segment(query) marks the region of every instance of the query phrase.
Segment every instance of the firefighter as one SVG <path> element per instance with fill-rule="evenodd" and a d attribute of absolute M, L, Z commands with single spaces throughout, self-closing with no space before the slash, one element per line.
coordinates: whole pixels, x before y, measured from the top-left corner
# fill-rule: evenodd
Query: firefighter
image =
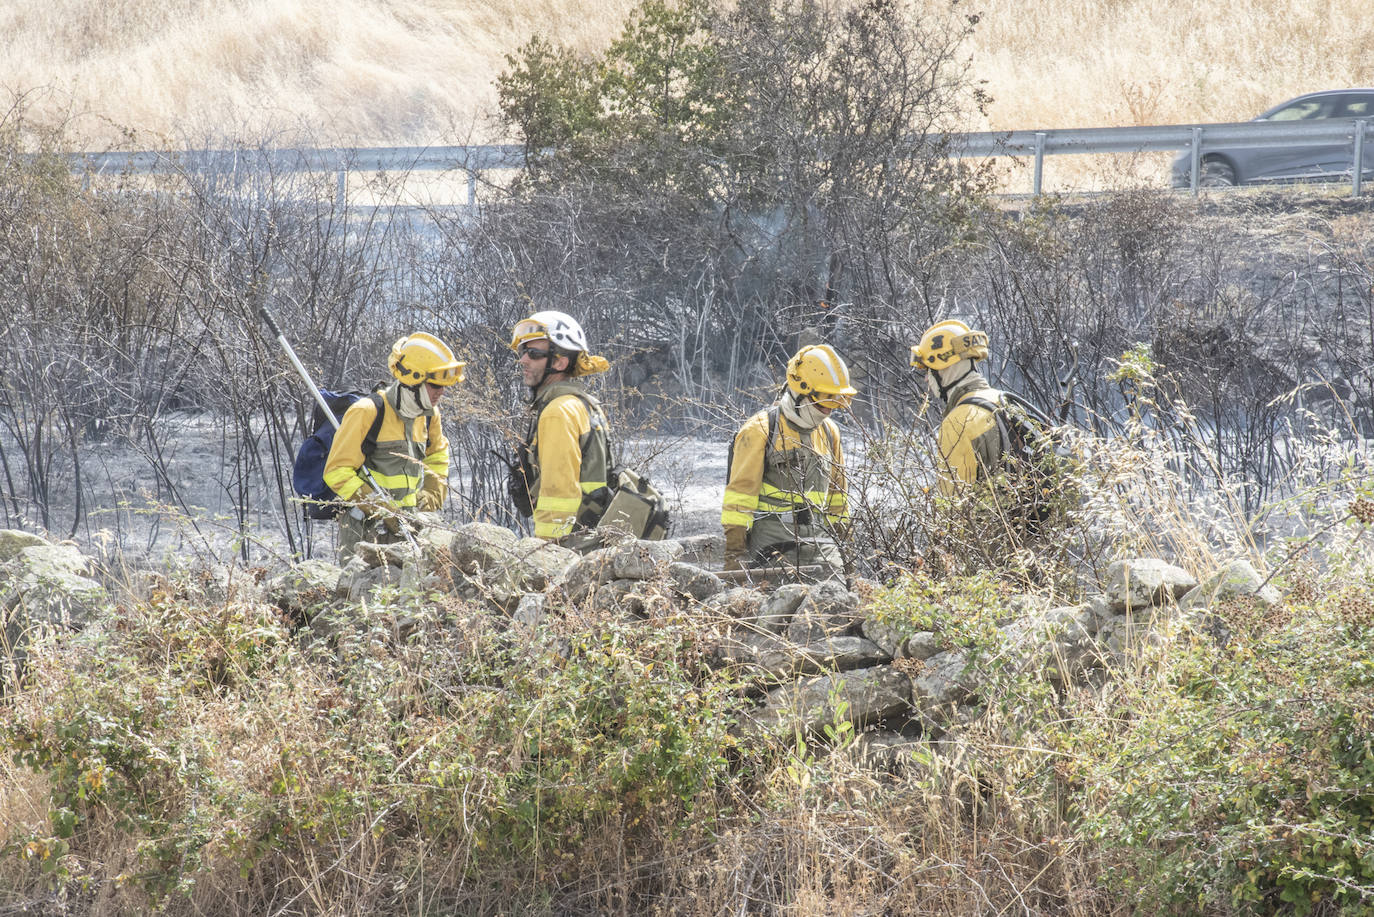
<path fill-rule="evenodd" d="M 609 426 L 599 401 L 589 393 L 581 379 L 610 369 L 606 358 L 591 355 L 583 329 L 575 319 L 560 311 L 538 311 L 514 325 L 509 346 L 515 352 L 523 383 L 531 390 L 529 430 L 519 447 L 519 460 L 512 467 L 509 491 L 519 513 L 534 520 L 534 535 L 584 552 L 597 545 L 589 533 L 604 512 L 611 464 Z"/>
<path fill-rule="evenodd" d="M 380 408 L 372 398 L 359 398 L 343 414 L 325 465 L 324 482 L 353 507 L 339 516 L 339 559 L 346 564 L 360 541 L 386 544 L 402 540 L 415 512 L 437 512 L 446 500 L 450 459 L 449 444 L 443 432 L 438 403 L 448 388 L 463 382 L 465 363 L 458 361 L 447 345 L 431 334 L 417 332 L 394 342 L 387 364 L 395 381 L 380 391 L 383 416 L 372 451 L 365 456 L 362 444 Z"/>
<path fill-rule="evenodd" d="M 976 365 L 988 357 L 988 338 L 984 332 L 972 330 L 959 320 L 946 320 L 931 326 L 911 350 L 911 366 L 926 370 L 926 383 L 932 397 L 939 398 L 944 410 L 938 436 L 939 467 L 938 472 L 941 493 L 952 496 L 960 483 L 969 484 L 986 477 L 1000 465 L 1005 444 L 996 416 L 986 405 L 1001 403 L 1001 393 L 991 387 Z"/>
<path fill-rule="evenodd" d="M 856 392 L 843 359 L 827 344 L 804 346 L 789 360 L 785 385 L 775 403 L 752 416 L 735 435 L 730 451 L 729 470 L 721 518 L 725 536 L 725 568 L 729 570 L 785 564 L 799 566 L 823 565 L 835 577 L 843 574 L 843 563 L 835 537 L 846 530 L 849 520 L 843 452 L 838 428 L 829 414 L 849 406 Z"/>

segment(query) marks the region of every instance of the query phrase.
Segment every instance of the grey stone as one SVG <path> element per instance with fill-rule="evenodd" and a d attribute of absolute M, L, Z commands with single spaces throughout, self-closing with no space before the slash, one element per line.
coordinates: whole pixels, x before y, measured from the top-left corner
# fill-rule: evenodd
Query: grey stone
<path fill-rule="evenodd" d="M 794 643 L 805 645 L 816 642 L 830 636 L 840 635 L 857 625 L 859 600 L 857 595 L 849 591 L 841 581 L 831 579 L 812 585 L 806 597 L 798 607 L 786 630 L 786 637 Z"/>
<path fill-rule="evenodd" d="M 760 591 L 747 587 L 735 587 L 724 591 L 712 597 L 702 604 L 701 613 L 709 619 L 722 620 L 726 619 L 743 620 L 753 623 L 758 617 L 758 611 L 765 598 Z"/>
<path fill-rule="evenodd" d="M 355 602 L 370 594 L 376 589 L 383 586 L 398 586 L 401 580 L 401 568 L 386 564 L 375 567 L 370 567 L 362 571 L 349 574 L 346 568 L 341 587 L 346 586 L 348 599 Z"/>
<path fill-rule="evenodd" d="M 1038 672 L 1056 681 L 1066 681 L 1079 675 L 1097 655 L 1092 637 L 1099 624 L 1089 605 L 1051 608 L 1031 617 L 1020 619 L 1003 629 L 1009 653 L 1018 669 L 1025 672 Z"/>
<path fill-rule="evenodd" d="M 781 635 L 791 621 L 797 610 L 810 595 L 811 587 L 803 584 L 788 583 L 781 586 L 765 597 L 758 609 L 757 623 L 760 628 Z"/>
<path fill-rule="evenodd" d="M 599 613 L 611 617 L 639 619 L 647 616 L 652 592 L 642 589 L 643 581 L 627 579 L 618 579 L 595 586 L 590 593 L 590 608 Z"/>
<path fill-rule="evenodd" d="M 347 586 L 340 587 L 345 573 L 341 568 L 324 560 L 316 558 L 304 561 L 291 567 L 268 582 L 267 589 L 270 601 L 285 611 L 295 613 L 304 612 L 325 602 L 347 595 Z"/>
<path fill-rule="evenodd" d="M 508 569 L 516 571 L 514 582 L 529 592 L 542 591 L 580 559 L 581 555 L 571 549 L 537 538 L 529 537 L 520 539 L 514 546 Z"/>
<path fill-rule="evenodd" d="M 944 651 L 946 647 L 939 636 L 929 631 L 921 631 L 908 638 L 903 649 L 903 655 L 896 658 L 909 658 L 923 662 Z"/>
<path fill-rule="evenodd" d="M 813 732 L 822 730 L 824 726 L 840 722 L 848 722 L 858 726 L 905 713 L 911 708 L 911 681 L 907 676 L 889 666 L 876 666 L 801 680 L 769 692 L 764 707 L 752 716 L 756 727 L 774 735 L 789 735 L 796 729 Z"/>
<path fill-rule="evenodd" d="M 925 721 L 944 728 L 955 714 L 955 708 L 967 700 L 978 687 L 973 674 L 969 666 L 966 653 L 961 650 L 949 650 L 937 654 L 926 661 L 924 670 L 920 676 L 912 680 L 912 704 Z"/>
<path fill-rule="evenodd" d="M 708 565 L 717 566 L 723 563 L 724 540 L 723 533 L 719 532 L 690 536 L 671 540 L 679 546 L 678 560 L 685 563 L 702 566 Z"/>
<path fill-rule="evenodd" d="M 612 565 L 615 548 L 599 548 L 581 556 L 564 570 L 549 585 L 573 603 L 581 603 L 589 597 L 593 587 L 608 582 L 612 579 Z"/>
<path fill-rule="evenodd" d="M 836 636 L 805 646 L 798 654 L 805 664 L 803 671 L 810 669 L 814 671 L 846 671 L 873 667 L 891 661 L 892 657 L 867 638 L 855 636 Z"/>
<path fill-rule="evenodd" d="M 1182 569 L 1159 559 L 1137 558 L 1113 562 L 1107 570 L 1104 594 L 1116 613 L 1139 609 L 1162 607 L 1174 603 L 1197 584 L 1197 579 Z"/>
<path fill-rule="evenodd" d="M 509 529 L 489 523 L 474 522 L 461 526 L 449 536 L 447 547 L 451 563 L 464 573 L 469 575 L 508 563 L 512 560 L 512 554 L 519 537 Z M 434 537 L 442 542 L 442 536 L 436 533 Z"/>
<path fill-rule="evenodd" d="M 703 602 L 725 590 L 725 584 L 719 577 L 707 570 L 689 563 L 675 562 L 668 566 L 668 577 L 677 591 L 699 602 Z"/>
<path fill-rule="evenodd" d="M 547 601 L 545 595 L 541 593 L 532 593 L 524 595 L 520 598 L 512 615 L 512 619 L 517 623 L 523 626 L 532 628 L 540 625 L 547 615 L 546 606 Z"/>
<path fill-rule="evenodd" d="M 1085 607 L 1092 616 L 1094 621 L 1094 633 L 1098 632 L 1108 621 L 1118 616 L 1110 601 L 1103 595 L 1095 595 L 1090 598 Z"/>
<path fill-rule="evenodd" d="M 22 549 L 50 544 L 46 540 L 39 536 L 19 530 L 7 529 L 0 529 L 0 565 L 15 558 Z"/>
<path fill-rule="evenodd" d="M 712 650 L 711 663 L 715 668 L 732 668 L 757 681 L 773 683 L 792 677 L 795 673 L 795 648 L 788 646 L 774 635 L 749 629 L 730 628 L 718 638 Z"/>
<path fill-rule="evenodd" d="M 1239 597 L 1245 597 L 1255 602 L 1259 608 L 1267 610 L 1279 602 L 1281 597 L 1276 588 L 1270 584 L 1261 585 L 1265 580 L 1248 561 L 1242 559 L 1233 561 L 1209 577 L 1182 597 L 1179 602 L 1180 608 L 1189 612 L 1203 606 L 1210 606 Z"/>
<path fill-rule="evenodd" d="M 670 564 L 674 562 L 681 553 L 681 546 L 673 542 L 636 540 L 612 549 L 611 562 L 611 575 L 613 579 L 623 579 L 646 580 L 660 578 L 666 575 Z"/>
<path fill-rule="evenodd" d="M 415 547 L 405 541 L 388 544 L 379 544 L 368 542 L 359 542 L 356 547 L 355 556 L 369 567 L 392 566 L 399 568 L 417 564 L 423 555 Z"/>
<path fill-rule="evenodd" d="M 874 616 L 868 616 L 860 624 L 860 632 L 869 640 L 879 647 L 891 658 L 897 658 L 903 655 L 909 637 L 907 633 L 891 624 Z"/>
<path fill-rule="evenodd" d="M 11 562 L 17 562 L 38 577 L 65 575 L 87 578 L 91 576 L 91 565 L 89 559 L 73 546 L 42 543 L 20 548 Z"/>
<path fill-rule="evenodd" d="M 3 632 L 3 641 L 0 645 L 0 662 L 7 674 L 22 671 L 29 644 L 38 636 L 52 630 L 80 630 L 108 609 L 110 598 L 104 587 L 84 574 L 89 571 L 89 561 L 74 548 L 40 542 L 19 547 L 10 560 L 0 566 L 0 628 Z"/>

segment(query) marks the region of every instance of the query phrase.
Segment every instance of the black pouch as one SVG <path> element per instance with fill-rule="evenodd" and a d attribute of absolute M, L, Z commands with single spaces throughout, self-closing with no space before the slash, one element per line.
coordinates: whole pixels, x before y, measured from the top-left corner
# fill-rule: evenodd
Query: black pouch
<path fill-rule="evenodd" d="M 528 450 L 525 443 L 518 445 L 516 457 L 510 460 L 498 452 L 492 451 L 508 468 L 506 484 L 507 495 L 516 511 L 524 518 L 530 518 L 533 514 L 533 507 L 529 487 L 530 472 Z"/>

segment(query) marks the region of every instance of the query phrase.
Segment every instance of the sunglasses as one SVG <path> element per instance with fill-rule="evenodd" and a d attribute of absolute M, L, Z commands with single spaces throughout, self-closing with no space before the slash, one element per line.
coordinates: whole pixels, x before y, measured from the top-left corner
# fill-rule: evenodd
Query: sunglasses
<path fill-rule="evenodd" d="M 546 349 L 539 349 L 532 347 L 522 345 L 518 351 L 518 356 L 527 356 L 536 361 L 547 359 L 550 355 L 550 350 Z"/>

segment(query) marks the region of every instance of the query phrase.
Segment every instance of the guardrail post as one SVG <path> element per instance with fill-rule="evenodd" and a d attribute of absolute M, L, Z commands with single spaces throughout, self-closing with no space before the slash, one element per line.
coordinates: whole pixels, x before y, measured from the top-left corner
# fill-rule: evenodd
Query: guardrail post
<path fill-rule="evenodd" d="M 1033 185 L 1033 194 L 1037 196 L 1041 195 L 1042 185 L 1044 154 L 1046 135 L 1045 131 L 1036 133 Z"/>
<path fill-rule="evenodd" d="M 1196 197 L 1199 193 L 1200 181 L 1202 128 L 1195 126 L 1192 130 L 1192 138 L 1190 150 L 1190 184 L 1191 194 Z"/>
<path fill-rule="evenodd" d="M 1352 187 L 1352 195 L 1359 198 L 1362 193 L 1363 163 L 1363 156 L 1365 140 L 1365 134 L 1371 122 L 1365 118 L 1354 122 L 1354 163 Z"/>

